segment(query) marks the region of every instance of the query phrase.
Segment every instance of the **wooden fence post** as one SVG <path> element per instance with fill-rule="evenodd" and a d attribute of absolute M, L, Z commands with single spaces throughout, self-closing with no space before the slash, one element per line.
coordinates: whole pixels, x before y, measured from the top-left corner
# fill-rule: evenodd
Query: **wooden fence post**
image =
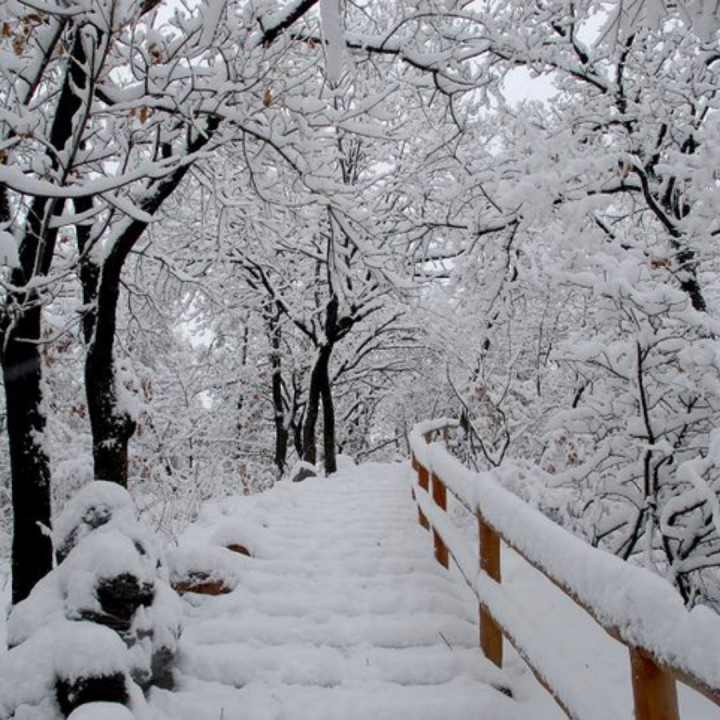
<path fill-rule="evenodd" d="M 679 716 L 675 680 L 647 656 L 631 646 L 630 654 L 635 715 L 635 720 L 678 720 Z"/>
<path fill-rule="evenodd" d="M 418 477 L 418 483 L 421 488 L 429 492 L 429 474 L 427 469 L 419 462 L 417 467 Z M 425 529 L 430 530 L 430 523 L 420 508 L 418 506 L 418 520 L 420 525 Z"/>
<path fill-rule="evenodd" d="M 477 516 L 479 543 L 479 560 L 480 570 L 497 582 L 501 583 L 501 569 L 500 538 L 491 526 L 486 523 L 479 509 L 476 514 Z M 489 613 L 480 605 L 479 610 L 479 633 L 480 645 L 484 655 L 498 667 L 502 667 L 503 655 L 503 636 L 500 628 Z"/>
<path fill-rule="evenodd" d="M 435 504 L 445 512 L 447 509 L 447 490 L 441 479 L 434 473 L 432 473 L 432 496 Z M 433 527 L 433 534 L 435 554 L 437 561 L 447 569 L 449 566 L 449 553 L 447 547 L 437 532 Z"/>

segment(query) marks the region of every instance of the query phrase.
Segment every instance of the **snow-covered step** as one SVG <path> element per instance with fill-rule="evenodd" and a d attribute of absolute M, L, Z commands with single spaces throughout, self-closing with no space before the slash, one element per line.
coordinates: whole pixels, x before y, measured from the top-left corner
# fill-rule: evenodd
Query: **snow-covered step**
<path fill-rule="evenodd" d="M 533 717 L 520 713 L 520 704 L 488 686 L 462 677 L 444 685 L 401 685 L 379 682 L 358 683 L 351 686 L 340 685 L 327 687 L 256 682 L 238 689 L 223 684 L 189 680 L 184 691 L 175 694 L 159 691 L 153 697 L 154 706 L 166 716 L 179 720 L 476 720 L 516 720 Z"/>
<path fill-rule="evenodd" d="M 214 644 L 246 642 L 260 642 L 267 645 L 283 645 L 289 643 L 324 645 L 331 647 L 348 647 L 361 644 L 369 644 L 379 648 L 405 648 L 435 646 L 445 643 L 452 648 L 477 646 L 477 630 L 475 625 L 450 615 L 440 615 L 436 613 L 421 612 L 408 616 L 386 615 L 379 616 L 370 614 L 356 618 L 352 622 L 344 621 L 335 616 L 321 620 L 317 619 L 298 622 L 297 616 L 269 617 L 254 613 L 242 616 L 229 623 L 227 616 L 198 622 L 190 625 L 185 632 L 184 639 L 195 644 Z"/>
<path fill-rule="evenodd" d="M 360 682 L 374 681 L 404 685 L 437 685 L 449 683 L 459 676 L 497 685 L 503 685 L 505 677 L 475 649 L 441 647 L 375 648 L 369 645 L 359 645 L 347 647 L 301 644 L 268 646 L 254 643 L 239 645 L 185 646 L 180 672 L 209 681 L 217 681 L 239 688 L 256 680 L 277 681 L 289 685 L 298 684 L 318 686 L 350 686 Z"/>
<path fill-rule="evenodd" d="M 259 527 L 254 536 L 257 545 L 253 557 L 242 558 L 237 588 L 225 596 L 187 599 L 185 629 L 179 661 L 179 686 L 175 692 L 154 691 L 150 702 L 159 720 L 402 720 L 529 720 L 527 706 L 507 697 L 497 689 L 512 686 L 511 677 L 488 662 L 478 650 L 477 602 L 457 578 L 434 562 L 430 536 L 418 526 L 403 467 L 377 465 L 339 473 L 331 479 L 313 479 L 296 486 L 282 485 L 261 496 L 230 500 L 191 529 L 187 536 L 195 544 L 210 540 L 216 524 Z"/>

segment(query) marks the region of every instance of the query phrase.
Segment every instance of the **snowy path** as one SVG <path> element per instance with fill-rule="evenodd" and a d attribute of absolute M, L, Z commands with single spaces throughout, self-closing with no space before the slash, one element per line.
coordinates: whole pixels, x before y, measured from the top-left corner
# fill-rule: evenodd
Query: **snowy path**
<path fill-rule="evenodd" d="M 237 559 L 242 565 L 238 587 L 226 596 L 202 598 L 189 605 L 180 663 L 180 686 L 176 692 L 155 691 L 150 702 L 157 715 L 180 720 L 496 720 L 534 718 L 528 707 L 506 697 L 491 685 L 508 685 L 508 678 L 483 658 L 477 647 L 476 605 L 460 581 L 435 563 L 428 534 L 419 527 L 402 466 L 367 465 L 340 473 L 329 480 L 310 480 L 298 485 L 280 485 L 262 496 L 230 499 L 187 534 L 189 543 L 206 543 L 218 521 L 228 526 L 238 523 L 256 527 L 256 557 Z"/>

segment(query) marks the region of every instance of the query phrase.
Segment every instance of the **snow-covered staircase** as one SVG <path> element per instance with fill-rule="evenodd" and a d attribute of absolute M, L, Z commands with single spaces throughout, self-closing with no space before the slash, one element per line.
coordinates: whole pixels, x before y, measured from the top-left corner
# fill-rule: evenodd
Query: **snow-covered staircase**
<path fill-rule="evenodd" d="M 427 532 L 419 527 L 403 466 L 367 465 L 324 479 L 312 479 L 298 485 L 280 485 L 263 496 L 235 499 L 222 509 L 224 524 L 261 519 L 264 536 L 254 557 L 242 558 L 243 568 L 237 588 L 225 596 L 196 598 L 189 604 L 179 666 L 179 687 L 173 692 L 155 691 L 150 703 L 157 715 L 182 720 L 495 720 L 531 718 L 528 708 L 495 689 L 507 686 L 509 678 L 486 660 L 478 650 L 477 604 L 459 579 L 436 564 Z"/>

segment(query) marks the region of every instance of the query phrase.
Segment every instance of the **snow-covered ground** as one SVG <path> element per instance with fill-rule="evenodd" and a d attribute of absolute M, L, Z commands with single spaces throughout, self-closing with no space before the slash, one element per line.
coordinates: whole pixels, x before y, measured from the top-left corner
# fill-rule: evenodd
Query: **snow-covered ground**
<path fill-rule="evenodd" d="M 154 691 L 150 705 L 161 714 L 180 720 L 242 719 L 265 720 L 370 720 L 418 720 L 540 717 L 525 703 L 518 703 L 492 687 L 509 687 L 520 696 L 527 695 L 517 671 L 501 672 L 483 658 L 477 646 L 476 603 L 463 585 L 435 563 L 424 531 L 417 524 L 404 466 L 367 465 L 326 479 L 310 479 L 299 485 L 280 485 L 264 495 L 222 502 L 207 510 L 201 522 L 192 527 L 182 540 L 191 544 L 209 543 L 218 538 L 245 540 L 255 557 L 238 559 L 242 565 L 236 590 L 226 596 L 203 598 L 189 606 L 180 662 L 179 692 Z"/>
<path fill-rule="evenodd" d="M 280 484 L 262 495 L 234 497 L 206 505 L 199 521 L 187 529 L 171 559 L 176 568 L 204 562 L 235 589 L 223 596 L 185 595 L 185 629 L 181 642 L 176 691 L 152 690 L 146 720 L 452 720 L 558 720 L 564 716 L 511 649 L 506 652 L 506 669 L 499 671 L 482 657 L 478 648 L 477 603 L 457 571 L 445 571 L 433 560 L 431 536 L 417 524 L 417 511 L 410 497 L 408 466 L 370 464 L 343 470 L 329 479 L 309 479 L 300 484 Z M 603 632 L 586 614 L 513 553 L 503 550 L 503 580 L 534 625 L 552 644 L 554 653 L 572 677 L 576 668 L 586 668 L 608 704 L 622 717 L 632 717 L 628 652 Z M 720 711 L 695 693 L 681 688 L 682 720 L 720 720 Z M 218 546 L 239 543 L 250 549 L 251 557 L 234 554 Z M 494 688 L 510 688 L 513 700 Z"/>

